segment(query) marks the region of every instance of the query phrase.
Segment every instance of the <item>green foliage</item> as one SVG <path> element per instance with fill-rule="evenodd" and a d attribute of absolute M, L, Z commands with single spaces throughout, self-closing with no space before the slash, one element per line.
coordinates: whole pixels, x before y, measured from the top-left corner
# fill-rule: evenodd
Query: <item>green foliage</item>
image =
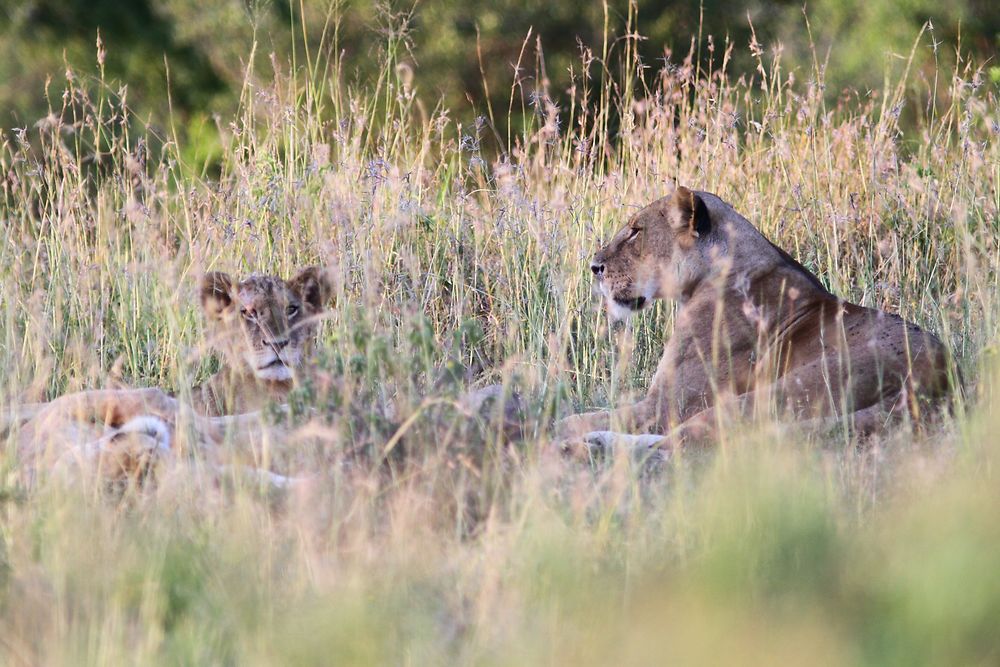
<path fill-rule="evenodd" d="M 221 156 L 218 136 L 211 119 L 213 114 L 230 115 L 244 94 L 248 74 L 267 79 L 275 63 L 315 69 L 312 52 L 333 56 L 333 73 L 349 82 L 373 80 L 386 56 L 415 73 L 425 87 L 417 92 L 427 109 L 440 101 L 470 125 L 477 116 L 489 117 L 497 134 L 483 136 L 484 142 L 505 144 L 507 123 L 524 130 L 541 95 L 554 99 L 564 110 L 587 91 L 593 96 L 611 76 L 617 77 L 636 55 L 641 67 L 657 69 L 666 61 L 679 66 L 689 53 L 703 66 L 729 59 L 732 73 L 755 75 L 761 62 L 749 44 L 782 52 L 786 69 L 810 78 L 817 57 L 822 64 L 828 100 L 836 101 L 847 88 L 861 93 L 881 87 L 885 71 L 895 74 L 925 23 L 930 27 L 916 66 L 923 71 L 952 67 L 955 53 L 938 45 L 961 43 L 961 53 L 980 63 L 993 56 L 1000 45 L 1000 12 L 995 3 L 972 0 L 944 3 L 927 0 L 824 0 L 809 4 L 805 17 L 799 3 L 776 0 L 748 3 L 743 0 L 710 0 L 700 3 L 611 0 L 606 3 L 430 0 L 413 6 L 369 0 L 300 2 L 224 0 L 207 4 L 187 0 L 139 0 L 123 3 L 112 0 L 9 0 L 0 6 L 0 75 L 0 127 L 27 127 L 61 105 L 58 99 L 41 100 L 37 93 L 49 77 L 58 80 L 68 64 L 79 72 L 92 72 L 95 59 L 102 60 L 100 77 L 115 89 L 127 83 L 132 112 L 168 137 L 175 130 L 185 136 L 185 161 L 197 170 L 216 167 Z M 168 118 L 166 99 L 168 68 L 173 113 L 180 118 Z M 724 56 L 728 43 L 737 48 Z M 95 46 L 100 31 L 102 47 Z"/>

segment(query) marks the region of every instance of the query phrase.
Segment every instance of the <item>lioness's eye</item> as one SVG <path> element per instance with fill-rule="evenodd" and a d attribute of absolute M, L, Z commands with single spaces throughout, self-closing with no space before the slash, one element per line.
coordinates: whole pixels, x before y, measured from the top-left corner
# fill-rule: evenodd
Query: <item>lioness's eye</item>
<path fill-rule="evenodd" d="M 636 227 L 632 227 L 631 230 L 627 240 L 631 240 L 637 237 L 638 235 L 642 230 L 642 228 Z"/>
<path fill-rule="evenodd" d="M 299 311 L 299 307 L 296 305 L 289 305 L 286 312 L 288 317 L 294 317 Z"/>
<path fill-rule="evenodd" d="M 254 315 L 246 308 L 242 308 L 240 312 L 242 317 L 250 322 L 254 319 Z"/>

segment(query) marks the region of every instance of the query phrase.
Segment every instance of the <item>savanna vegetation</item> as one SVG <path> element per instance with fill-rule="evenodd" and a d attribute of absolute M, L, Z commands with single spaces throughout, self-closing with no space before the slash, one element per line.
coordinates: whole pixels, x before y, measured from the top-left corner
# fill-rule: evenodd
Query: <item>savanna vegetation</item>
<path fill-rule="evenodd" d="M 821 3 L 807 24 L 798 7 L 767 4 L 768 32 L 752 31 L 742 10 L 706 4 L 703 24 L 688 9 L 650 21 L 655 39 L 643 39 L 644 5 L 576 10 L 557 2 L 546 15 L 556 49 L 550 58 L 541 32 L 516 36 L 517 51 L 488 51 L 487 36 L 512 37 L 505 17 L 530 11 L 428 3 L 424 13 L 313 5 L 233 7 L 216 25 L 206 4 L 139 2 L 120 12 L 87 3 L 30 2 L 6 7 L 5 71 L 44 72 L 51 80 L 0 85 L 14 118 L 0 151 L 0 404 L 6 411 L 75 390 L 116 385 L 162 387 L 180 396 L 217 366 L 201 331 L 196 283 L 205 270 L 291 274 L 303 264 L 324 264 L 335 276 L 337 305 L 322 326 L 316 371 L 291 396 L 295 437 L 267 445 L 296 472 L 317 474 L 307 489 L 276 499 L 247 484 L 221 488 L 194 477 L 110 492 L 91 479 L 23 481 L 10 430 L 0 460 L 0 653 L 7 664 L 942 664 L 994 664 L 1000 657 L 1000 500 L 996 373 L 1000 254 L 1000 116 L 994 71 L 995 9 L 970 2 L 945 10 L 983 28 L 967 41 L 923 8 L 870 3 L 856 22 L 847 4 Z M 679 451 L 658 465 L 620 456 L 584 464 L 544 455 L 556 416 L 618 403 L 645 388 L 673 323 L 669 304 L 650 309 L 621 330 L 610 329 L 592 293 L 587 260 L 626 216 L 676 183 L 718 193 L 844 298 L 896 312 L 938 334 L 952 349 L 966 385 L 953 410 L 923 429 L 907 423 L 870 442 L 840 432 L 791 437 L 779 424 L 757 422 L 726 429 L 712 451 Z M 500 382 L 523 398 L 523 438 L 504 439 L 497 424 L 467 416 L 456 399 L 467 387 Z M 725 18 L 744 21 L 729 41 L 705 27 Z M 111 26 L 122 23 L 134 41 L 113 45 Z M 125 89 L 133 67 L 155 73 Z M 771 46 L 779 35 L 796 36 L 787 52 Z M 863 29 L 885 38 L 851 41 Z"/>

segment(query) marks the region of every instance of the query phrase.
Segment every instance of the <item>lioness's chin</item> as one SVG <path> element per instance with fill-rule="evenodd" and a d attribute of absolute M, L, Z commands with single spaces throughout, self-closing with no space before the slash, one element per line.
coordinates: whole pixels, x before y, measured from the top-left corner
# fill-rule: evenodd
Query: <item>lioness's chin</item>
<path fill-rule="evenodd" d="M 263 368 L 255 370 L 255 375 L 259 380 L 274 381 L 288 381 L 292 379 L 292 372 L 290 368 L 280 363 Z"/>
<path fill-rule="evenodd" d="M 650 305 L 655 298 L 659 298 L 658 284 L 652 279 L 635 283 L 631 286 L 623 288 L 614 293 L 607 281 L 597 281 L 596 290 L 603 298 L 609 318 L 614 322 L 625 320 L 635 313 L 644 309 Z"/>
<path fill-rule="evenodd" d="M 621 321 L 626 319 L 635 313 L 645 308 L 650 301 L 644 296 L 634 297 L 635 298 L 625 299 L 613 297 L 605 299 L 609 317 L 614 321 Z"/>
<path fill-rule="evenodd" d="M 273 356 L 272 358 L 263 360 L 256 358 L 248 358 L 248 362 L 252 369 L 255 377 L 260 380 L 274 382 L 282 382 L 292 380 L 292 371 L 287 359 L 283 359 Z"/>

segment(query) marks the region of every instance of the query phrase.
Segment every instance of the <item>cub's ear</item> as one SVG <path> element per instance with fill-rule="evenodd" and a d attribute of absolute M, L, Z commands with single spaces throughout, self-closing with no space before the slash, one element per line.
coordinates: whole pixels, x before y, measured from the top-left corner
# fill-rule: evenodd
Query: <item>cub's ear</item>
<path fill-rule="evenodd" d="M 711 231 L 712 223 L 708 209 L 701 197 L 684 186 L 678 186 L 671 197 L 668 206 L 668 216 L 673 227 L 682 235 L 690 239 L 695 239 Z"/>
<path fill-rule="evenodd" d="M 302 300 L 317 311 L 323 310 L 332 301 L 334 290 L 333 281 L 329 272 L 317 266 L 311 266 L 301 270 L 295 277 L 288 281 L 288 285 Z"/>
<path fill-rule="evenodd" d="M 233 307 L 233 281 L 228 274 L 220 272 L 208 272 L 201 278 L 200 293 L 201 303 L 205 316 L 210 320 L 221 318 L 224 312 Z"/>

